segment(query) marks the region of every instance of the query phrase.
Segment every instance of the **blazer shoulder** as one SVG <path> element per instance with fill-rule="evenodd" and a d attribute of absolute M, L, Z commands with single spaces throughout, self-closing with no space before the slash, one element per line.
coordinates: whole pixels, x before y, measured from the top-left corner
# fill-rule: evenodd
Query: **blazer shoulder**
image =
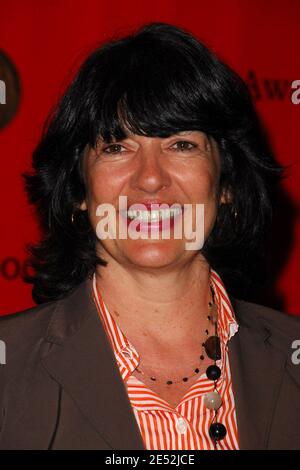
<path fill-rule="evenodd" d="M 266 330 L 269 324 L 271 330 L 276 330 L 285 336 L 292 337 L 300 337 L 300 316 L 293 315 L 286 312 L 274 309 L 263 305 L 250 302 L 239 299 L 234 299 L 233 305 L 239 322 L 245 326 L 252 328 L 257 326 L 261 328 L 263 324 Z"/>
<path fill-rule="evenodd" d="M 45 373 L 41 365 L 41 359 L 44 346 L 49 347 L 45 340 L 46 334 L 53 315 L 56 311 L 57 301 L 50 301 L 25 310 L 18 311 L 12 314 L 5 315 L 0 317 L 0 337 L 2 348 L 0 371 L 0 436 L 5 420 L 6 413 L 9 413 L 12 419 L 22 426 L 22 419 L 17 421 L 16 415 L 18 411 L 21 416 L 24 411 L 30 402 L 31 396 L 35 396 L 36 391 L 42 394 L 41 390 L 45 389 L 44 393 L 47 401 L 54 389 L 53 383 L 47 379 Z"/>
<path fill-rule="evenodd" d="M 51 301 L 23 310 L 13 313 L 0 316 L 0 339 L 10 346 L 10 348 L 17 348 L 21 345 L 34 340 L 40 337 L 43 337 L 47 330 L 47 328 L 58 303 L 58 301 Z"/>

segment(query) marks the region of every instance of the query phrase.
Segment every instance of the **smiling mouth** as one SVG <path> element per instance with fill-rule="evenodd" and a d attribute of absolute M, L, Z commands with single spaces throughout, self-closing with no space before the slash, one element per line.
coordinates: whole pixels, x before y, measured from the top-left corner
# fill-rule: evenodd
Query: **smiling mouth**
<path fill-rule="evenodd" d="M 121 211 L 121 216 L 126 220 L 128 229 L 134 229 L 139 232 L 146 232 L 154 230 L 156 232 L 165 231 L 163 230 L 173 229 L 175 223 L 180 217 L 183 212 L 183 207 L 178 207 L 174 208 L 161 209 L 143 210 L 133 210 Z"/>
<path fill-rule="evenodd" d="M 146 224 L 154 224 L 164 220 L 168 220 L 173 219 L 177 216 L 181 214 L 182 212 L 181 208 L 175 208 L 171 209 L 150 210 L 152 211 L 144 210 L 130 210 L 126 211 L 126 217 L 131 220 L 135 220 L 141 223 Z"/>

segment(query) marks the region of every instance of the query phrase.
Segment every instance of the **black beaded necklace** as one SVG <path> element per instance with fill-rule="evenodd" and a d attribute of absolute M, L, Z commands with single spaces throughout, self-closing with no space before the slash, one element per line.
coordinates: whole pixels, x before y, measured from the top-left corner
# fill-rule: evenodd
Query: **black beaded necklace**
<path fill-rule="evenodd" d="M 221 375 L 221 369 L 217 366 L 216 362 L 221 359 L 221 354 L 220 341 L 217 328 L 217 316 L 215 300 L 215 293 L 212 285 L 210 285 L 212 296 L 212 306 L 214 318 L 213 322 L 215 329 L 215 335 L 209 338 L 204 345 L 208 357 L 214 360 L 214 365 L 209 366 L 206 371 L 207 379 L 214 381 L 214 390 L 206 395 L 204 401 L 205 405 L 210 409 L 213 409 L 215 413 L 209 429 L 209 434 L 214 443 L 215 450 L 216 449 L 218 441 L 223 440 L 227 433 L 226 427 L 223 424 L 218 422 L 217 419 L 218 410 L 222 404 L 222 400 L 217 390 L 217 382 Z M 207 347 L 208 343 L 210 347 Z"/>
<path fill-rule="evenodd" d="M 206 377 L 214 382 L 214 387 L 213 391 L 206 394 L 204 401 L 205 406 L 215 412 L 214 416 L 209 428 L 209 434 L 214 443 L 214 447 L 216 448 L 217 442 L 223 439 L 227 433 L 226 427 L 217 421 L 217 417 L 218 411 L 222 404 L 222 400 L 217 390 L 217 382 L 221 375 L 221 371 L 216 362 L 221 359 L 221 354 L 220 341 L 217 328 L 217 307 L 215 301 L 215 292 L 211 283 L 210 286 L 212 299 L 209 303 L 209 313 L 207 317 L 208 321 L 213 323 L 214 327 L 214 335 L 208 337 L 206 341 L 202 343 L 202 347 L 209 358 L 214 360 L 214 364 L 209 366 L 206 371 Z M 179 380 L 168 380 L 164 382 L 169 386 L 176 383 L 188 382 L 188 379 L 198 374 L 200 370 L 199 368 L 195 368 L 193 374 L 189 376 L 186 376 Z M 150 380 L 154 382 L 161 382 L 154 376 L 150 376 Z M 137 372 L 143 375 L 146 375 L 139 368 L 135 368 Z M 203 352 L 200 356 L 200 361 L 204 360 L 204 355 Z M 204 332 L 208 336 L 209 332 L 208 327 Z"/>
<path fill-rule="evenodd" d="M 200 373 L 200 368 L 196 367 L 191 375 L 185 376 L 183 378 L 176 380 L 172 379 L 164 380 L 163 381 L 159 379 L 155 376 L 153 375 L 148 377 L 151 381 L 159 383 L 164 383 L 169 386 L 175 384 L 186 382 L 191 378 L 196 375 Z M 199 357 L 200 361 L 203 361 L 205 358 L 206 346 L 207 340 L 213 337 L 209 337 L 206 341 L 202 343 L 202 351 Z M 207 338 L 209 334 L 209 325 L 207 325 L 207 326 L 204 334 Z M 136 366 L 136 371 L 140 374 L 146 376 L 146 374 L 141 370 L 137 367 Z M 211 316 L 209 314 L 207 317 L 208 322 L 212 321 L 211 320 Z M 208 344 L 207 345 L 208 351 L 212 345 Z"/>

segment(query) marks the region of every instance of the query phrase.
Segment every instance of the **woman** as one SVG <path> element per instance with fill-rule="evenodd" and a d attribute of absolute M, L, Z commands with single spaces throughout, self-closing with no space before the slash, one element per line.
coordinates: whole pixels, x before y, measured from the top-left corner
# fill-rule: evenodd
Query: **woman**
<path fill-rule="evenodd" d="M 90 55 L 61 100 L 33 156 L 34 173 L 24 175 L 30 200 L 36 206 L 44 236 L 38 245 L 30 247 L 33 269 L 33 297 L 39 306 L 2 319 L 0 333 L 7 346 L 7 364 L 1 368 L 2 423 L 0 449 L 257 449 L 300 448 L 300 432 L 297 426 L 300 415 L 300 367 L 292 362 L 292 342 L 300 337 L 299 320 L 262 306 L 236 299 L 238 292 L 249 292 L 250 287 L 263 281 L 254 270 L 270 220 L 272 191 L 281 171 L 265 143 L 247 88 L 240 78 L 192 35 L 171 25 L 157 23 L 147 25 L 130 36 L 107 43 Z M 175 238 L 175 231 L 180 227 L 185 229 Z M 192 234 L 197 242 L 191 246 Z"/>

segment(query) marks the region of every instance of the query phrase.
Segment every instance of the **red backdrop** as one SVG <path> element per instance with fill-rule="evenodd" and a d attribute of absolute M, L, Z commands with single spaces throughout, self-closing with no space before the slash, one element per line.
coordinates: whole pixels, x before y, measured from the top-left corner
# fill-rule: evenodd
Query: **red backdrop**
<path fill-rule="evenodd" d="M 279 216 L 274 228 L 274 279 L 276 296 L 267 299 L 266 304 L 282 308 L 289 313 L 300 314 L 299 286 L 300 232 L 299 205 L 300 201 L 299 129 L 300 106 L 291 101 L 291 82 L 300 78 L 300 55 L 299 51 L 300 19 L 300 1 L 293 0 L 222 0 L 211 2 L 196 0 L 153 0 L 149 1 L 89 0 L 78 2 L 71 0 L 12 0 L 8 1 L 0 0 L 0 46 L 11 58 L 19 73 L 22 86 L 22 98 L 19 110 L 13 121 L 0 132 L 1 178 L 1 197 L 2 203 L 0 261 L 0 314 L 11 313 L 34 305 L 31 296 L 31 286 L 24 284 L 21 279 L 22 270 L 26 269 L 26 255 L 23 244 L 38 239 L 38 232 L 32 209 L 27 203 L 20 174 L 30 168 L 31 153 L 39 137 L 43 123 L 50 109 L 85 55 L 99 43 L 114 34 L 121 34 L 146 22 L 153 21 L 163 21 L 187 28 L 194 33 L 239 73 L 247 81 L 272 143 L 278 161 L 289 166 L 288 177 L 282 184 L 283 194 L 279 209 Z"/>

